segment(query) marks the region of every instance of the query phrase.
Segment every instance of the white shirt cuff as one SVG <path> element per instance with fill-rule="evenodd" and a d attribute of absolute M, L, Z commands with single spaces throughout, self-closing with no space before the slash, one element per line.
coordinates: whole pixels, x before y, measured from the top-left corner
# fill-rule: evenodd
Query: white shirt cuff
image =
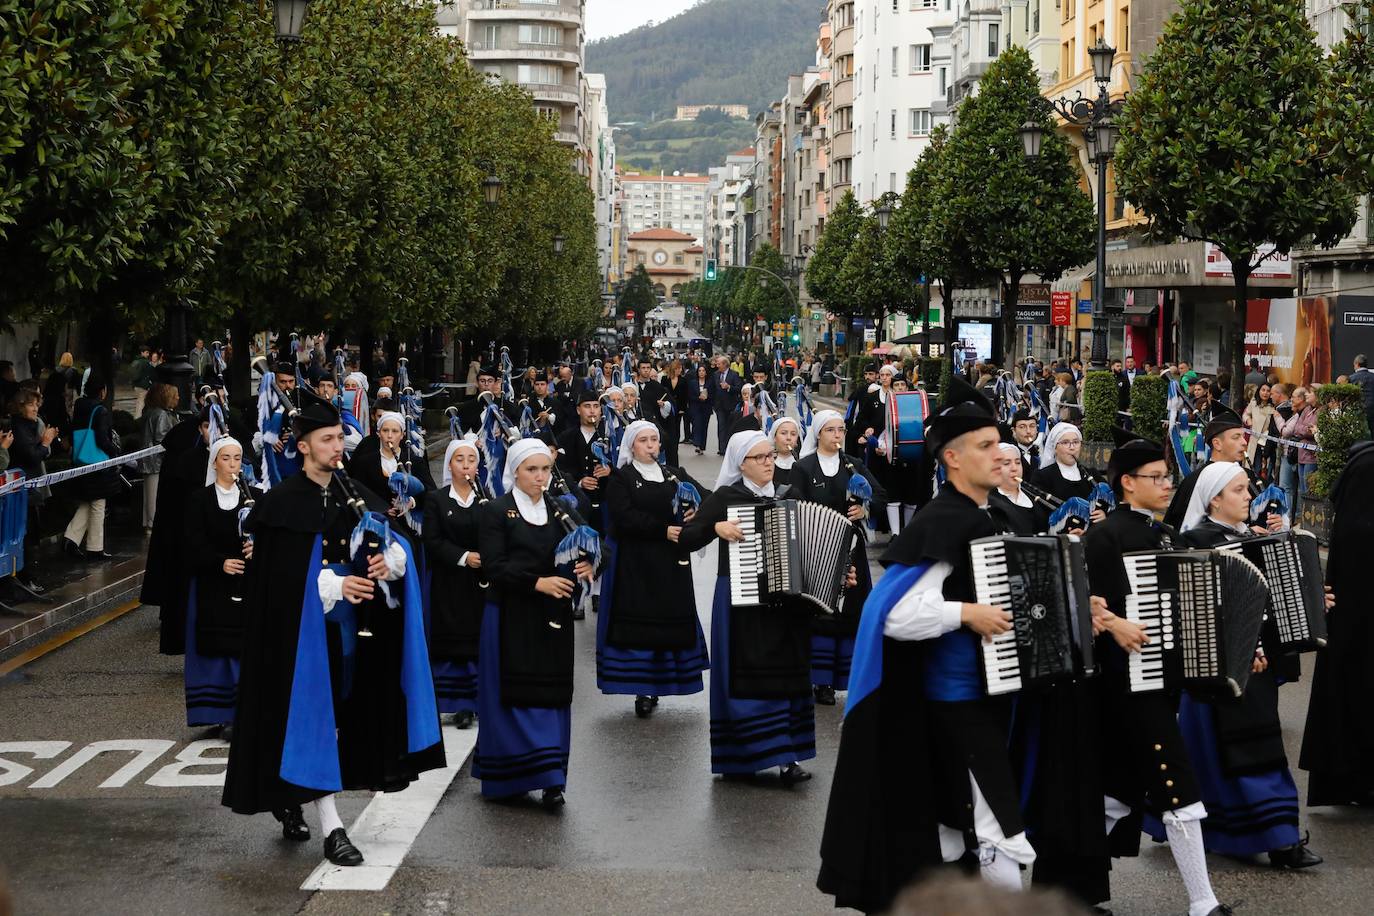
<path fill-rule="evenodd" d="M 461 568 L 466 568 L 471 551 L 464 551 L 458 559 L 458 566 Z"/>
<path fill-rule="evenodd" d="M 388 574 L 384 577 L 386 581 L 395 581 L 402 578 L 406 573 L 406 555 L 403 547 L 398 543 L 393 543 L 386 550 L 384 555 L 388 570 Z"/>
<path fill-rule="evenodd" d="M 323 568 L 319 573 L 317 579 L 317 586 L 324 613 L 329 613 L 337 602 L 343 598 L 342 585 L 344 577 L 333 570 Z"/>
<path fill-rule="evenodd" d="M 943 604 L 943 610 L 941 626 L 942 634 L 959 629 L 962 625 L 962 610 L 963 602 L 945 600 Z"/>
<path fill-rule="evenodd" d="M 936 638 L 961 627 L 962 606 L 960 602 L 944 600 L 942 591 L 944 582 L 953 569 L 950 563 L 939 562 L 932 565 L 893 607 L 884 623 L 884 636 L 905 641 L 918 641 Z"/>

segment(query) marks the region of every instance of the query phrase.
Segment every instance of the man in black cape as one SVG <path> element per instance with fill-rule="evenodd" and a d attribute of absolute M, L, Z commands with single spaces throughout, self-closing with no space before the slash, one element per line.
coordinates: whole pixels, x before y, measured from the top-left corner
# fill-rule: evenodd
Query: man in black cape
<path fill-rule="evenodd" d="M 1181 527 L 1199 475 L 1203 469 L 1215 462 L 1230 462 L 1244 466 L 1251 481 L 1252 494 L 1258 495 L 1260 489 L 1259 478 L 1246 464 L 1248 437 L 1242 420 L 1231 410 L 1223 405 L 1214 405 L 1213 418 L 1204 428 L 1203 437 L 1209 448 L 1209 458 L 1197 466 L 1177 487 L 1163 519 L 1165 524 L 1176 530 Z M 1265 519 L 1251 519 L 1257 533 L 1281 530 L 1283 523 L 1282 514 L 1268 513 Z"/>
<path fill-rule="evenodd" d="M 898 891 L 923 870 L 976 853 L 982 877 L 1010 890 L 1021 888 L 1020 866 L 1035 861 L 1021 818 L 1016 781 L 1007 752 L 1010 708 L 1004 698 L 987 698 L 981 679 L 981 640 L 1006 631 L 1012 625 L 1005 609 L 976 603 L 969 543 L 1001 532 L 1001 523 L 988 512 L 988 497 L 1001 477 L 1000 433 L 989 403 L 966 383 L 956 382 L 945 407 L 927 426 L 927 444 L 946 471 L 948 481 L 892 543 L 883 560 L 887 570 L 866 603 L 856 641 L 848 704 L 822 842 L 818 888 L 836 897 L 836 904 L 873 912 L 886 909 Z"/>
<path fill-rule="evenodd" d="M 1326 578 L 1336 600 L 1328 616 L 1328 643 L 1317 655 L 1299 766 L 1309 772 L 1308 805 L 1374 805 L 1374 704 L 1374 664 L 1370 664 L 1370 648 L 1374 633 L 1365 604 L 1370 587 L 1368 560 L 1374 531 L 1374 442 L 1364 441 L 1355 445 L 1331 495 L 1334 511 Z"/>
<path fill-rule="evenodd" d="M 242 815 L 270 811 L 282 824 L 285 838 L 302 842 L 310 837 L 300 806 L 314 800 L 321 824 L 326 858 L 338 865 L 360 865 L 363 856 L 349 840 L 336 811 L 333 794 L 342 790 L 400 791 L 425 771 L 444 764 L 414 558 L 404 538 L 392 536 L 385 522 L 386 503 L 359 486 L 355 492 L 368 508 L 367 531 L 378 545 L 361 576 L 355 570 L 351 543 L 360 512 L 333 470 L 343 455 L 344 433 L 336 407 L 318 401 L 296 414 L 291 427 L 303 459 L 303 472 L 289 476 L 259 499 L 245 527 L 255 540 L 245 602 L 248 618 L 234 731 L 222 803 Z"/>

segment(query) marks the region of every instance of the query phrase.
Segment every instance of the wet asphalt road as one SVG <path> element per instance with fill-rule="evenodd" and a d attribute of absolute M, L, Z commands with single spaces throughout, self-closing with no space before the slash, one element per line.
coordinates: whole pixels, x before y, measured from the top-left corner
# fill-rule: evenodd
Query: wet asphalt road
<path fill-rule="evenodd" d="M 270 817 L 237 817 L 219 806 L 217 786 L 148 785 L 221 771 L 212 764 L 169 774 L 167 768 L 189 743 L 214 734 L 184 727 L 179 659 L 158 656 L 156 609 L 142 607 L 0 680 L 0 856 L 16 898 L 16 913 L 412 913 L 819 914 L 831 911 L 830 900 L 814 890 L 818 847 L 840 723 L 839 708 L 818 708 L 815 779 L 788 791 L 768 777 L 753 785 L 720 782 L 709 775 L 707 694 L 664 700 L 651 720 L 636 720 L 631 698 L 600 696 L 594 681 L 594 619 L 580 625 L 568 806 L 560 813 L 486 803 L 463 765 L 383 892 L 299 890 L 321 859 L 320 843 L 285 844 Z M 1374 912 L 1374 814 L 1333 809 L 1303 810 L 1304 827 L 1327 864 L 1305 873 L 1283 873 L 1212 857 L 1217 894 L 1243 914 L 1341 914 Z M 1113 877 L 1116 913 L 1156 916 L 1186 912 L 1186 901 L 1166 847 L 1148 845 L 1142 858 L 1118 862 Z M 1305 682 L 1283 689 L 1283 717 L 1290 755 L 1295 760 L 1308 698 Z M 45 789 L 41 784 L 83 747 L 102 740 L 121 743 Z M 695 563 L 698 602 L 707 624 L 714 553 Z M 683 457 L 688 470 L 710 485 L 719 460 L 712 454 L 697 459 L 687 447 Z M 360 814 L 370 797 L 352 792 L 338 805 L 346 825 Z M 155 760 L 125 779 L 136 748 Z"/>

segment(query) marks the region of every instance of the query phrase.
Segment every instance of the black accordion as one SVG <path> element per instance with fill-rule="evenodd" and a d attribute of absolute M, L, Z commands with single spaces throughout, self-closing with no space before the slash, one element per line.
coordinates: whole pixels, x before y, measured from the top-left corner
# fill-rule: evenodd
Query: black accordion
<path fill-rule="evenodd" d="M 1002 536 L 977 539 L 969 545 L 977 602 L 1001 607 L 1012 613 L 1012 629 L 981 643 L 983 677 L 988 695 L 997 695 L 1073 677 L 1094 674 L 1091 611 L 1083 547 L 1077 536 Z"/>
<path fill-rule="evenodd" d="M 728 556 L 732 606 L 752 606 L 776 603 L 789 598 L 799 598 L 815 606 L 823 614 L 834 614 L 838 611 L 856 537 L 854 525 L 846 516 L 822 504 L 795 500 L 782 500 L 764 504 L 744 504 L 728 507 L 727 518 L 737 523 L 745 534 L 744 542 L 730 543 Z"/>
<path fill-rule="evenodd" d="M 1291 530 L 1252 538 L 1246 538 L 1218 549 L 1239 553 L 1260 569 L 1270 589 L 1268 617 L 1263 630 L 1263 644 L 1270 652 L 1288 652 L 1314 650 L 1325 646 L 1327 639 L 1324 580 L 1316 537 L 1307 531 Z"/>
<path fill-rule="evenodd" d="M 1132 592 L 1126 599 L 1126 619 L 1143 626 L 1150 641 L 1127 659 L 1131 692 L 1186 688 L 1201 694 L 1241 697 L 1248 682 L 1271 591 L 1259 569 L 1244 557 L 1227 551 L 1193 550 L 1129 553 L 1123 557 Z"/>

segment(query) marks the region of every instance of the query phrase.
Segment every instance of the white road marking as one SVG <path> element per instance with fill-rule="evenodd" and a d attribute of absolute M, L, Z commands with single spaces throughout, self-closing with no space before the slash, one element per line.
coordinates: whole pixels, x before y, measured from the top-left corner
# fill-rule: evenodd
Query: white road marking
<path fill-rule="evenodd" d="M 443 769 L 426 772 L 414 783 L 400 793 L 377 793 L 348 831 L 349 838 L 363 854 L 365 861 L 362 866 L 340 867 L 323 860 L 301 886 L 300 890 L 379 891 L 385 888 L 437 806 L 443 795 L 475 747 L 477 727 L 461 731 L 446 725 L 443 730 L 447 766 Z"/>

